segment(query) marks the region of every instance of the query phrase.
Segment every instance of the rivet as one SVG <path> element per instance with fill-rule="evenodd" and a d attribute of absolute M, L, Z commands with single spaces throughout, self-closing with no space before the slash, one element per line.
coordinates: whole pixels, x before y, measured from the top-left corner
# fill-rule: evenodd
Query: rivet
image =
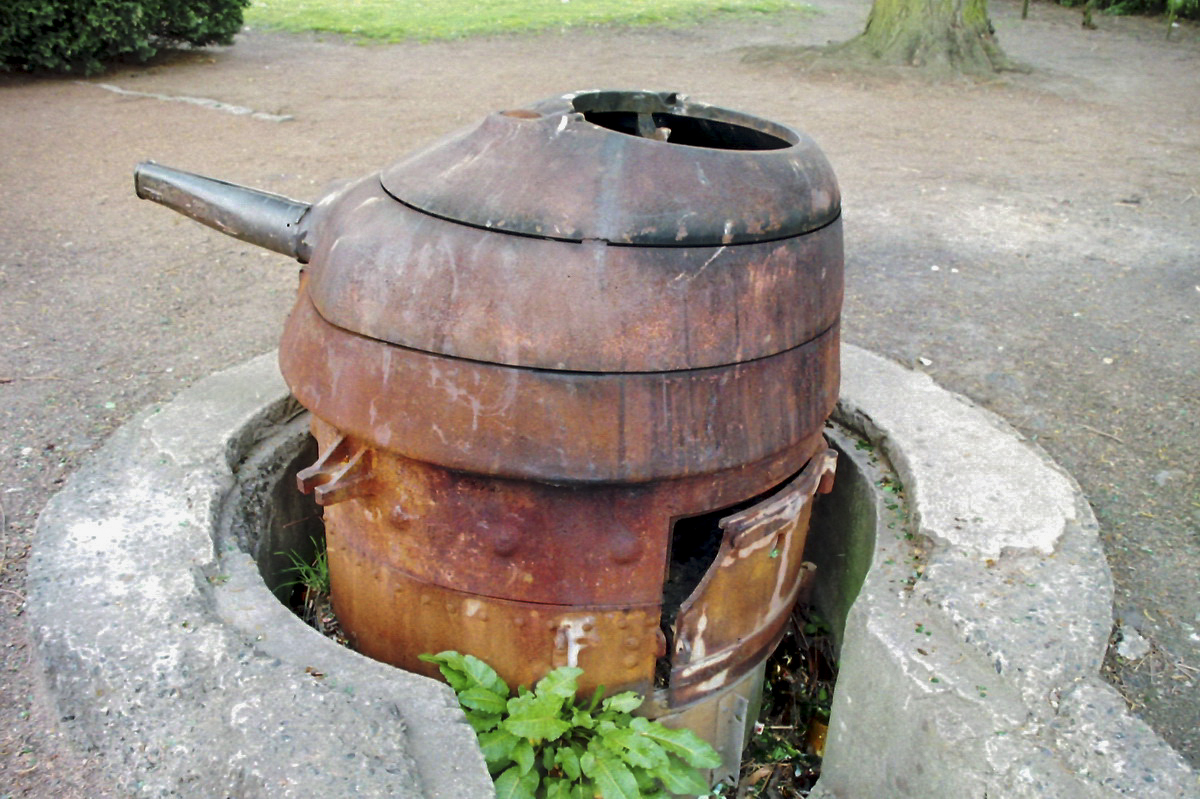
<path fill-rule="evenodd" d="M 638 665 L 639 659 L 636 655 L 631 654 L 624 657 L 623 664 L 628 668 L 633 668 Z"/>
<path fill-rule="evenodd" d="M 638 648 L 639 640 L 636 636 L 628 636 L 624 642 L 626 647 L 632 649 Z"/>
<path fill-rule="evenodd" d="M 515 627 L 522 628 L 526 625 L 526 619 L 522 617 L 518 617 L 514 619 L 513 618 L 512 623 Z"/>
<path fill-rule="evenodd" d="M 619 629 L 623 630 L 627 628 L 628 624 L 628 619 L 625 615 L 620 615 L 614 620 L 615 626 Z"/>
<path fill-rule="evenodd" d="M 420 598 L 420 603 L 423 605 L 428 606 L 432 601 L 431 597 L 427 595 L 422 595 Z"/>
<path fill-rule="evenodd" d="M 504 557 L 512 555 L 518 548 L 520 544 L 520 536 L 517 531 L 507 527 L 503 527 L 494 534 L 492 542 L 492 549 L 495 554 Z"/>
<path fill-rule="evenodd" d="M 581 627 L 584 633 L 589 632 L 594 629 L 594 625 L 590 622 L 584 622 Z"/>
<path fill-rule="evenodd" d="M 609 554 L 611 560 L 619 564 L 627 564 L 636 561 L 641 555 L 644 548 L 641 540 L 630 531 L 624 530 L 614 535 L 610 543 Z"/>

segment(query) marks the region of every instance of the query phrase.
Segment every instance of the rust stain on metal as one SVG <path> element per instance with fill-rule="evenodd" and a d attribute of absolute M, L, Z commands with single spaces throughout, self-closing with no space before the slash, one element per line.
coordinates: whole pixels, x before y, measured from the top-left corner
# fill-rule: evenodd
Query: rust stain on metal
<path fill-rule="evenodd" d="M 818 431 L 837 400 L 837 324 L 806 343 L 769 357 L 712 368 L 653 372 L 601 373 L 519 368 L 390 346 L 325 322 L 305 292 L 301 292 L 281 343 L 280 364 L 297 399 L 344 432 L 411 457 L 470 472 L 551 481 L 634 483 L 683 477 L 742 466 L 781 451 Z"/>
<path fill-rule="evenodd" d="M 345 435 L 338 434 L 319 455 L 317 462 L 297 474 L 297 486 L 302 493 L 313 493 L 318 504 L 326 507 L 371 493 L 375 487 L 371 463 L 373 459 L 371 451 L 365 444 L 351 442 Z"/>
<path fill-rule="evenodd" d="M 765 119 L 692 101 L 676 93 L 597 91 L 565 95 L 503 112 L 308 204 L 149 164 L 138 167 L 137 192 L 216 228 L 308 263 L 280 346 L 280 365 L 293 394 L 311 411 L 320 457 L 296 479 L 324 508 L 334 603 L 343 627 L 364 654 L 430 675 L 418 654 L 456 648 L 488 660 L 511 684 L 530 684 L 556 665 L 584 668 L 583 687 L 653 692 L 657 659 L 669 658 L 669 687 L 649 704 L 659 716 L 727 731 L 743 721 L 753 690 L 746 682 L 777 641 L 792 604 L 812 575 L 802 556 L 813 495 L 830 490 L 835 461 L 820 432 L 837 398 L 843 252 L 838 187 L 824 155 L 804 134 Z M 676 522 L 737 506 L 720 523 L 718 552 L 667 631 L 663 629 L 664 582 L 670 571 Z"/>

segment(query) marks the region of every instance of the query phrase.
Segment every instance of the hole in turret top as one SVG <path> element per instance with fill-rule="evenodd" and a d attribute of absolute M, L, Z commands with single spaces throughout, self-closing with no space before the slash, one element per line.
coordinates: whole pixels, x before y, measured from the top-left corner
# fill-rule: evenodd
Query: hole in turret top
<path fill-rule="evenodd" d="M 796 136 L 781 125 L 751 116 L 708 106 L 694 107 L 683 101 L 674 93 L 605 91 L 584 93 L 573 98 L 572 106 L 586 121 L 606 129 L 625 134 L 679 145 L 715 149 L 748 151 L 785 149 L 796 143 Z"/>

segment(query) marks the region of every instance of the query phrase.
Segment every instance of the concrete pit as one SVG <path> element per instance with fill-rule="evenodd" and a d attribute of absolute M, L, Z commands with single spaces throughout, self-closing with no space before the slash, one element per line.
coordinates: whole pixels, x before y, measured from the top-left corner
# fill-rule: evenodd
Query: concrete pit
<path fill-rule="evenodd" d="M 212 376 L 161 407 L 149 408 L 119 431 L 43 510 L 30 565 L 28 615 L 52 705 L 70 738 L 100 759 L 116 793 L 129 796 L 362 797 L 471 797 L 492 795 L 491 780 L 452 693 L 442 684 L 368 660 L 307 627 L 271 595 L 287 563 L 276 552 L 302 549 L 320 528 L 308 499 L 291 491 L 294 466 L 312 461 L 306 418 L 286 391 L 272 353 Z M 838 634 L 840 667 L 822 776 L 812 796 L 833 799 L 929 797 L 1197 797 L 1200 779 L 1098 676 L 1111 628 L 1112 585 L 1091 511 L 1073 480 L 1000 420 L 917 374 L 857 348 L 845 346 L 841 400 L 828 436 L 841 453 L 835 491 L 821 502 L 807 556 L 819 566 L 814 601 Z"/>

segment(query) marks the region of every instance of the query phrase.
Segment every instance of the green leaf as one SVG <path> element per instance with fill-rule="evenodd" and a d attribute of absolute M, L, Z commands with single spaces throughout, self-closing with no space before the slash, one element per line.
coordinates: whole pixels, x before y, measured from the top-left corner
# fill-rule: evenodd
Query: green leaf
<path fill-rule="evenodd" d="M 505 730 L 495 730 L 478 734 L 478 741 L 489 769 L 494 772 L 499 770 L 513 761 L 512 754 L 514 748 L 520 739 Z"/>
<path fill-rule="evenodd" d="M 598 728 L 600 738 L 605 746 L 621 755 L 630 765 L 651 769 L 665 765 L 668 759 L 667 753 L 657 742 L 637 731 L 627 727 L 620 727 L 611 722 L 605 721 Z"/>
<path fill-rule="evenodd" d="M 463 661 L 463 668 L 466 673 L 475 683 L 505 699 L 510 695 L 510 689 L 506 682 L 489 666 L 481 660 L 471 655 L 465 655 Z"/>
<path fill-rule="evenodd" d="M 594 799 L 596 792 L 589 782 L 574 782 L 561 778 L 554 777 L 543 780 L 543 785 L 554 785 L 553 789 L 548 788 L 545 799 Z M 550 784 L 548 780 L 554 780 Z"/>
<path fill-rule="evenodd" d="M 473 688 L 479 687 L 498 695 L 503 700 L 508 698 L 510 691 L 508 686 L 491 667 L 476 657 L 451 650 L 446 650 L 435 655 L 425 654 L 419 655 L 420 660 L 439 665 L 439 670 L 457 694 L 461 695 Z"/>
<path fill-rule="evenodd" d="M 580 762 L 583 772 L 594 780 L 601 796 L 605 799 L 637 799 L 640 795 L 635 777 L 618 756 L 601 746 L 589 746 L 588 751 L 581 757 Z"/>
<path fill-rule="evenodd" d="M 471 686 L 471 681 L 467 674 L 463 655 L 453 650 L 448 650 L 435 655 L 425 654 L 418 655 L 420 660 L 439 665 L 439 671 L 457 694 L 466 690 Z"/>
<path fill-rule="evenodd" d="M 486 713 L 479 711 L 471 710 L 467 710 L 465 714 L 469 724 L 478 735 L 496 728 L 501 718 L 501 714 L 491 713 Z"/>
<path fill-rule="evenodd" d="M 611 696 L 603 700 L 602 705 L 602 709 L 606 711 L 613 711 L 621 713 L 629 713 L 641 706 L 644 700 L 644 698 L 635 692 L 630 691 Z"/>
<path fill-rule="evenodd" d="M 681 757 L 685 762 L 694 767 L 706 769 L 721 767 L 721 757 L 711 746 L 692 731 L 687 729 L 668 729 L 661 724 L 638 716 L 631 721 L 631 728 L 660 744 L 664 749 Z"/>
<path fill-rule="evenodd" d="M 535 763 L 535 753 L 531 743 L 527 740 L 520 740 L 514 746 L 511 752 L 511 758 L 518 766 L 521 774 L 526 774 L 532 771 Z"/>
<path fill-rule="evenodd" d="M 492 690 L 481 685 L 475 685 L 462 692 L 458 693 L 458 700 L 462 706 L 487 713 L 501 714 L 507 709 L 507 698 L 499 695 Z"/>
<path fill-rule="evenodd" d="M 477 736 L 490 772 L 499 774 L 495 782 L 498 799 L 666 799 L 667 794 L 696 795 L 709 791 L 699 769 L 719 767 L 721 760 L 713 748 L 688 729 L 673 730 L 644 718 L 631 718 L 629 714 L 644 702 L 634 691 L 603 698 L 603 688 L 598 688 L 585 707 L 574 704 L 581 669 L 563 666 L 550 672 L 536 684 L 533 692 L 521 685 L 512 697 L 506 683 L 484 661 L 449 650 L 435 655 L 421 655 L 423 661 L 436 664 L 453 687 Z M 559 744 L 542 747 L 542 743 L 561 740 Z"/>
<path fill-rule="evenodd" d="M 595 727 L 596 730 L 602 737 L 610 734 L 614 731 L 618 729 L 616 722 L 610 718 L 605 718 L 599 720 Z"/>
<path fill-rule="evenodd" d="M 559 697 L 565 700 L 574 700 L 578 688 L 577 679 L 583 672 L 581 668 L 563 666 L 555 669 L 542 678 L 536 685 L 534 691 L 539 695 L 551 695 Z"/>
<path fill-rule="evenodd" d="M 642 799 L 644 799 L 648 793 L 653 793 L 662 789 L 659 780 L 648 769 L 632 766 L 630 769 L 634 776 Z"/>
<path fill-rule="evenodd" d="M 665 789 L 670 793 L 688 796 L 694 796 L 705 793 L 710 789 L 708 783 L 697 769 L 691 767 L 677 758 L 673 756 L 668 758 L 666 764 L 656 769 L 652 773 L 661 780 Z"/>
<path fill-rule="evenodd" d="M 605 687 L 602 685 L 598 685 L 589 701 L 585 707 L 586 711 L 590 713 L 596 709 L 604 695 Z"/>
<path fill-rule="evenodd" d="M 578 780 L 581 775 L 581 770 L 579 762 L 579 756 L 575 749 L 569 746 L 559 748 L 555 754 L 555 762 L 562 770 L 566 777 L 573 781 Z"/>
<path fill-rule="evenodd" d="M 571 741 L 570 748 L 575 755 L 577 761 L 581 760 L 586 752 L 586 742 L 578 741 Z M 582 767 L 581 769 L 581 780 L 582 778 Z"/>
<path fill-rule="evenodd" d="M 558 777 L 548 777 L 542 780 L 542 785 L 546 791 L 546 799 L 569 799 L 571 785 L 569 781 Z"/>
<path fill-rule="evenodd" d="M 536 792 L 540 782 L 540 778 L 537 772 L 530 772 L 522 775 L 517 766 L 513 766 L 500 775 L 495 781 L 496 795 L 497 799 L 536 799 Z"/>
<path fill-rule="evenodd" d="M 588 730 L 595 728 L 596 722 L 591 713 L 579 708 L 575 708 L 572 713 L 570 722 L 572 727 Z"/>
<path fill-rule="evenodd" d="M 571 726 L 567 721 L 561 718 L 563 698 L 552 695 L 541 696 L 528 694 L 509 699 L 507 705 L 509 718 L 501 722 L 501 726 L 516 735 L 527 738 L 536 743 L 544 740 L 553 741 L 562 736 Z"/>

